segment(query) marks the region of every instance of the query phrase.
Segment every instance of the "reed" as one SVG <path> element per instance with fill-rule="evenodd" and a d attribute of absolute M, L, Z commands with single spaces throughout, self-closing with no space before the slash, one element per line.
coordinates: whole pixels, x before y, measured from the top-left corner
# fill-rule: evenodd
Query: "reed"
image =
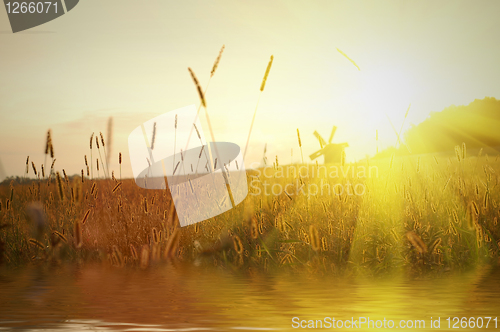
<path fill-rule="evenodd" d="M 101 155 L 100 154 L 101 161 L 101 163 L 103 167 L 104 176 L 107 178 L 109 178 L 109 177 L 108 158 L 106 150 L 107 150 L 106 147 L 104 137 L 102 133 L 103 132 L 100 132 L 100 136 L 102 145 L 103 152 L 104 150 L 105 159 L 102 159 Z M 99 152 L 100 153 L 100 150 L 99 145 L 97 145 Z M 106 165 L 105 163 L 106 161 Z"/>
<path fill-rule="evenodd" d="M 188 70 L 192 78 L 197 89 L 200 100 L 204 108 L 206 108 L 206 102 L 205 97 L 203 91 L 195 74 L 191 68 L 188 68 Z"/>
<path fill-rule="evenodd" d="M 167 259 L 172 259 L 175 257 L 178 246 L 179 246 L 180 232 L 178 228 L 175 228 L 175 229 L 168 239 L 166 247 L 164 253 L 164 258 Z"/>
<path fill-rule="evenodd" d="M 35 176 L 37 176 L 38 172 L 37 174 L 37 170 L 33 161 L 32 162 L 32 166 Z"/>
<path fill-rule="evenodd" d="M 299 129 L 297 127 L 297 135 L 299 147 L 301 152 L 301 156 L 302 164 L 304 164 L 303 154 L 301 141 Z"/>
<path fill-rule="evenodd" d="M 216 59 L 212 68 L 211 73 L 204 91 L 204 96 L 205 96 L 208 90 L 210 83 L 211 80 L 215 73 L 216 69 L 217 69 L 223 52 L 225 47 L 225 45 L 223 45 Z M 193 123 L 194 124 L 196 123 L 199 116 L 199 113 L 203 104 L 201 102 L 198 107 L 196 115 L 194 120 Z M 193 131 L 193 128 L 192 127 L 189 133 L 185 148 L 187 151 L 189 144 Z M 208 114 L 207 117 L 208 119 Z"/>
<path fill-rule="evenodd" d="M 122 166 L 121 168 L 122 162 L 122 155 L 120 151 L 119 156 L 119 160 L 120 176 L 120 181 L 122 181 Z"/>
<path fill-rule="evenodd" d="M 26 161 L 25 176 L 27 176 L 29 172 L 29 157 L 28 155 Z"/>
<path fill-rule="evenodd" d="M 215 138 L 214 131 L 213 131 L 208 111 L 206 105 L 205 99 L 203 93 L 194 73 L 191 68 L 188 68 L 189 71 L 197 89 L 203 106 L 205 111 L 207 122 L 216 154 L 217 158 L 221 159 L 220 158 Z M 234 199 L 226 172 L 222 169 L 222 174 L 224 178 L 226 186 L 227 191 L 231 201 L 232 207 L 235 207 Z M 209 158 L 211 169 L 214 170 L 216 169 L 211 165 L 212 155 L 211 151 L 210 144 L 207 144 Z"/>
<path fill-rule="evenodd" d="M 150 253 L 150 249 L 148 245 L 143 245 L 141 250 L 141 254 L 140 265 L 141 269 L 145 269 L 148 268 L 149 264 Z"/>
<path fill-rule="evenodd" d="M 39 248 L 44 250 L 45 249 L 45 245 L 39 241 L 35 239 L 31 238 L 30 240 L 29 238 L 29 243 Z"/>
<path fill-rule="evenodd" d="M 62 181 L 61 177 L 59 172 L 56 172 L 56 178 L 58 190 L 59 197 L 62 202 L 65 198 L 65 196 Z"/>
<path fill-rule="evenodd" d="M 412 231 L 410 231 L 406 233 L 407 238 L 409 241 L 421 255 L 427 253 L 427 247 L 420 237 L 414 232 Z"/>
<path fill-rule="evenodd" d="M 105 150 L 106 154 L 106 163 L 108 175 L 109 175 L 109 171 L 111 160 L 113 144 L 113 117 L 110 116 L 108 119 L 107 126 L 107 149 Z"/>
<path fill-rule="evenodd" d="M 45 166 L 46 164 L 47 155 L 49 155 L 51 148 L 51 141 L 52 141 L 51 136 L 51 132 L 50 128 L 47 132 L 45 148 L 45 157 L 44 162 Z"/>
<path fill-rule="evenodd" d="M 242 242 L 239 236 L 235 235 L 233 238 L 233 242 L 234 250 L 235 250 L 237 254 L 241 256 L 243 254 L 243 250 L 244 250 Z"/>
<path fill-rule="evenodd" d="M 65 169 L 61 170 L 63 171 L 63 175 L 65 180 L 68 186 L 69 184 L 69 179 L 65 171 Z"/>
<path fill-rule="evenodd" d="M 67 243 L 68 241 L 65 235 L 58 231 L 53 231 L 53 234 L 60 238 L 63 242 Z"/>
<path fill-rule="evenodd" d="M 118 182 L 114 187 L 112 190 L 113 195 L 118 189 L 119 189 L 122 184 L 122 182 Z"/>
<path fill-rule="evenodd" d="M 74 227 L 74 234 L 75 248 L 79 249 L 80 248 L 81 248 L 83 244 L 82 237 L 82 224 L 78 221 L 76 221 Z"/>
<path fill-rule="evenodd" d="M 93 165 L 92 152 L 93 140 L 94 134 L 93 132 L 90 138 L 90 160 L 91 170 L 90 168 L 91 174 L 91 179 L 93 179 Z"/>
<path fill-rule="evenodd" d="M 245 160 L 246 153 L 247 151 L 250 138 L 254 123 L 258 107 L 260 101 L 261 95 L 264 90 L 267 79 L 274 59 L 273 55 L 271 55 L 270 60 L 267 67 L 260 87 L 260 91 L 256 106 L 254 112 L 251 123 L 248 136 L 247 139 L 243 156 L 243 160 Z"/>
<path fill-rule="evenodd" d="M 215 73 L 216 69 L 217 69 L 223 52 L 225 47 L 225 45 L 223 45 L 215 61 L 211 71 L 210 77 L 214 77 L 213 76 Z"/>
<path fill-rule="evenodd" d="M 87 221 L 91 211 L 91 209 L 88 209 L 85 214 L 82 220 L 81 224 L 84 225 L 85 225 L 85 224 Z"/>
<path fill-rule="evenodd" d="M 312 249 L 315 251 L 319 251 L 321 247 L 320 246 L 320 240 L 317 228 L 313 225 L 310 225 L 309 230 L 309 235 Z"/>
<path fill-rule="evenodd" d="M 131 243 L 130 245 L 130 250 L 131 256 L 134 261 L 137 261 L 138 259 L 138 257 L 137 252 L 135 248 Z"/>

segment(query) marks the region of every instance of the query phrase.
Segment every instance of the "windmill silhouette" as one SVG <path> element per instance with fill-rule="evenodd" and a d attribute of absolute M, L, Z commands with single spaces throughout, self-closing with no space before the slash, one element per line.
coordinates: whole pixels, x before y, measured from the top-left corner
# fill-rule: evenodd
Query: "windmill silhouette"
<path fill-rule="evenodd" d="M 320 134 L 316 131 L 313 133 L 320 143 L 321 149 L 317 151 L 310 155 L 310 159 L 313 160 L 317 158 L 322 155 L 324 156 L 324 164 L 328 164 L 337 163 L 341 162 L 343 152 L 345 148 L 349 146 L 347 142 L 338 144 L 331 143 L 337 128 L 335 125 L 333 128 L 329 138 L 328 143 L 322 138 Z"/>

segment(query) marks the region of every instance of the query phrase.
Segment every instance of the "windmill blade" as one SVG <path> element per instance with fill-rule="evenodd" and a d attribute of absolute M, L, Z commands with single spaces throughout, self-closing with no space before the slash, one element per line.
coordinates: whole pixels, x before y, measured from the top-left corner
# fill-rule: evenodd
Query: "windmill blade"
<path fill-rule="evenodd" d="M 404 145 L 410 154 L 412 153 L 410 147 L 409 148 L 408 144 L 403 144 L 401 141 L 400 136 L 393 124 L 388 115 L 386 113 L 386 116 L 391 125 L 392 128 L 397 137 L 398 140 L 397 141 L 396 146 L 400 143 Z"/>
<path fill-rule="evenodd" d="M 328 143 L 331 143 L 333 139 L 335 132 L 336 134 L 337 127 L 335 126 L 333 126 L 332 131 L 330 135 Z"/>
<path fill-rule="evenodd" d="M 313 160 L 317 158 L 323 154 L 324 154 L 324 149 L 320 149 L 309 156 L 311 160 Z"/>
<path fill-rule="evenodd" d="M 326 142 L 325 141 L 317 131 L 314 131 L 313 135 L 318 139 L 321 147 L 321 150 L 326 144 Z"/>

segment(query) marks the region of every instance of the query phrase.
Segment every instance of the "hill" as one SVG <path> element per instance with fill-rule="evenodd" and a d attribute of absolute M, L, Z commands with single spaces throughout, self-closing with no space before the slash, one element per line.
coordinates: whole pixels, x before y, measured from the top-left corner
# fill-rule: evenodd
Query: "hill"
<path fill-rule="evenodd" d="M 490 97 L 480 100 L 476 99 L 467 106 L 458 106 L 452 105 L 439 112 L 432 112 L 428 118 L 418 125 L 414 125 L 404 133 L 404 142 L 409 148 L 412 154 L 416 154 L 446 152 L 452 151 L 456 145 L 466 144 L 468 148 L 472 149 L 479 148 L 496 147 L 500 146 L 500 100 Z M 376 157 L 384 157 L 390 155 L 396 151 L 397 154 L 408 154 L 406 147 L 403 146 L 395 150 L 394 146 L 380 152 Z"/>

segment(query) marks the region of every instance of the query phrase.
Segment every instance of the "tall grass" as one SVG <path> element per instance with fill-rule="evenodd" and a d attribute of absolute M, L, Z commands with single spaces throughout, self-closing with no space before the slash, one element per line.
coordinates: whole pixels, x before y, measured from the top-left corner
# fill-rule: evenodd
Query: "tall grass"
<path fill-rule="evenodd" d="M 280 269 L 316 271 L 335 271 L 351 269 L 365 273 L 400 270 L 416 273 L 431 271 L 461 270 L 480 263 L 499 260 L 500 231 L 498 225 L 500 196 L 497 188 L 500 163 L 485 157 L 466 157 L 460 160 L 444 157 L 425 157 L 416 158 L 393 158 L 392 163 L 388 160 L 370 161 L 370 165 L 379 167 L 379 176 L 364 178 L 352 172 L 333 178 L 322 172 L 323 166 L 308 165 L 309 177 L 286 173 L 291 166 L 276 165 L 259 174 L 256 170 L 248 170 L 249 194 L 242 204 L 223 214 L 191 226 L 179 228 L 174 206 L 168 191 L 145 190 L 136 186 L 133 180 L 104 180 L 85 181 L 79 176 L 69 177 L 66 182 L 57 170 L 55 179 L 39 178 L 33 161 L 32 179 L 0 186 L 0 237 L 3 261 L 8 264 L 22 264 L 28 262 L 100 261 L 116 266 L 135 266 L 145 268 L 163 261 L 195 261 L 200 265 L 214 265 L 240 269 Z M 343 184 L 347 188 L 362 184 L 366 189 L 363 196 L 337 192 L 295 195 L 302 186 L 321 185 Z M 289 189 L 276 195 L 258 195 L 258 189 L 263 190 L 266 181 Z M 39 206 L 33 218 L 33 202 Z M 474 172 L 475 164 L 482 172 Z M 346 163 L 345 168 L 357 165 Z"/>

